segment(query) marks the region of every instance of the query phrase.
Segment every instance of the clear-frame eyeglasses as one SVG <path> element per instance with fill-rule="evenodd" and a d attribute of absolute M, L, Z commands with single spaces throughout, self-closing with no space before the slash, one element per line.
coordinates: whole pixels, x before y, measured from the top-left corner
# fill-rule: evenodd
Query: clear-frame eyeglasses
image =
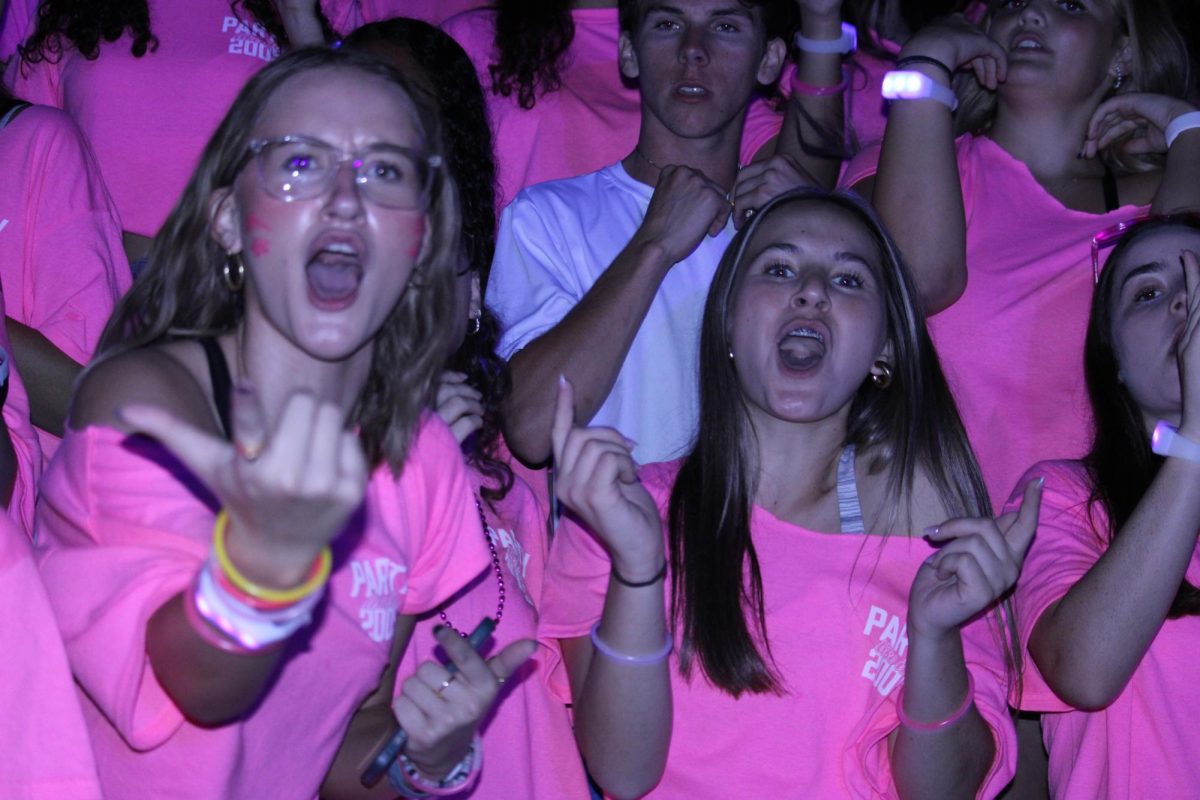
<path fill-rule="evenodd" d="M 345 154 L 326 142 L 305 136 L 289 135 L 251 141 L 242 165 L 251 158 L 255 160 L 262 187 L 269 194 L 286 202 L 316 198 L 327 193 L 344 164 L 349 164 L 355 172 L 355 184 L 364 198 L 381 207 L 404 210 L 427 209 L 434 172 L 443 164 L 440 156 L 429 156 L 411 148 L 385 144 L 375 145 L 355 154 Z"/>

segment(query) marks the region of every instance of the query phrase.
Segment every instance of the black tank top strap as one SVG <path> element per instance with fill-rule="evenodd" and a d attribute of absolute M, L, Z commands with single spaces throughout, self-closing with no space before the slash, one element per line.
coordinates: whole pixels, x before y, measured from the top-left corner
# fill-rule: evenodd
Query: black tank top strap
<path fill-rule="evenodd" d="M 214 401 L 226 440 L 232 441 L 231 394 L 232 390 L 232 379 L 224 353 L 215 338 L 204 337 L 198 340 L 203 348 L 206 357 L 212 388 Z"/>
<path fill-rule="evenodd" d="M 1104 173 L 1102 179 L 1102 185 L 1106 212 L 1112 212 L 1120 207 L 1117 178 L 1108 165 L 1104 165 Z"/>

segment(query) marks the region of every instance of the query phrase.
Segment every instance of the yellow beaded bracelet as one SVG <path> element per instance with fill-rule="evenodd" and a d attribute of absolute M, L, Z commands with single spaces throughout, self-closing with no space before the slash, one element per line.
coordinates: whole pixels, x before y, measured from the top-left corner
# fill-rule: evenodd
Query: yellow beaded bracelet
<path fill-rule="evenodd" d="M 308 577 L 301 585 L 285 590 L 273 589 L 256 584 L 239 571 L 228 556 L 225 544 L 225 536 L 228 525 L 228 513 L 222 508 L 215 521 L 213 547 L 218 566 L 233 587 L 258 601 L 273 605 L 289 605 L 297 602 L 320 590 L 329 579 L 332 568 L 332 550 L 326 545 L 314 561 Z"/>

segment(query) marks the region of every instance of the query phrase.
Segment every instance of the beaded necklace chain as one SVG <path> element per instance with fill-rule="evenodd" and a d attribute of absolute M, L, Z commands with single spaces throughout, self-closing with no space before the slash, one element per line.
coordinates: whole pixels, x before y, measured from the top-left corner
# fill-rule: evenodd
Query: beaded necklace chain
<path fill-rule="evenodd" d="M 474 500 L 479 517 L 485 541 L 489 549 L 491 557 L 493 570 L 495 575 L 498 587 L 498 599 L 495 619 L 498 626 L 502 618 L 506 599 L 506 590 L 501 566 L 496 546 L 492 539 L 489 528 L 480 499 L 475 495 Z M 459 629 L 451 623 L 444 609 L 438 613 L 441 621 L 465 639 L 469 634 Z"/>

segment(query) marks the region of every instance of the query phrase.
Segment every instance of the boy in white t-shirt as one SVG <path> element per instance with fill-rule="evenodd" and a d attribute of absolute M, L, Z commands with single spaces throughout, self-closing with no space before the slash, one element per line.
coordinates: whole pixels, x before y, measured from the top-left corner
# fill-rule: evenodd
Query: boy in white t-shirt
<path fill-rule="evenodd" d="M 639 84 L 642 120 L 637 147 L 626 158 L 595 173 L 530 187 L 521 192 L 503 214 L 486 299 L 505 327 L 499 350 L 511 361 L 513 389 L 507 410 L 505 435 L 512 451 L 527 463 L 543 463 L 550 455 L 549 433 L 559 374 L 575 384 L 575 421 L 611 426 L 638 442 L 634 455 L 642 462 L 665 460 L 684 451 L 696 426 L 696 369 L 700 319 L 710 279 L 731 236 L 730 213 L 752 208 L 803 179 L 792 161 L 778 156 L 739 171 L 738 154 L 746 105 L 757 85 L 775 81 L 786 54 L 780 34 L 790 7 L 786 0 L 698 0 L 682 4 L 621 0 L 619 62 L 623 75 Z"/>

